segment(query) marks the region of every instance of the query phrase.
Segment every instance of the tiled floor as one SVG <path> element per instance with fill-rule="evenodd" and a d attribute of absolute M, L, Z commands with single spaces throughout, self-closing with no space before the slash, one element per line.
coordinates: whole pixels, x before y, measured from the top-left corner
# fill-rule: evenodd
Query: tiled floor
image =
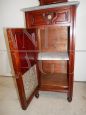
<path fill-rule="evenodd" d="M 86 115 L 86 83 L 75 82 L 74 85 L 74 93 L 73 100 L 70 104 L 66 99 L 66 94 L 62 93 L 48 92 L 40 92 L 40 96 L 39 99 L 34 98 L 29 106 L 26 111 L 22 110 L 20 106 L 18 97 L 16 88 L 15 87 L 15 83 L 13 79 L 14 78 L 8 77 L 0 77 L 0 115 Z"/>

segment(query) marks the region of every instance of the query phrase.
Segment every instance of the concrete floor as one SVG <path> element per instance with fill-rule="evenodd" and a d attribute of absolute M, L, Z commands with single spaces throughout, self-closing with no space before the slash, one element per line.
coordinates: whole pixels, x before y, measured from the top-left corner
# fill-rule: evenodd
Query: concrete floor
<path fill-rule="evenodd" d="M 9 77 L 0 77 L 0 115 L 86 115 L 86 83 L 75 82 L 74 85 L 74 93 L 73 100 L 70 104 L 66 99 L 66 94 L 62 93 L 48 92 L 40 92 L 40 96 L 39 99 L 37 99 L 34 97 L 31 103 L 28 107 L 26 111 L 22 110 L 20 105 L 17 93 L 14 82 L 13 78 Z"/>

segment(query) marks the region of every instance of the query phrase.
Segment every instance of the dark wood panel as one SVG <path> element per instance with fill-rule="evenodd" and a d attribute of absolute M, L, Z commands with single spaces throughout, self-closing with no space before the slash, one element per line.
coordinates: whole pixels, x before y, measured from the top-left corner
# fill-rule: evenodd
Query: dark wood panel
<path fill-rule="evenodd" d="M 39 71 L 46 73 L 52 73 L 50 74 L 55 73 L 67 73 L 67 62 L 65 61 L 54 61 L 50 60 L 52 61 L 43 61 L 39 62 L 39 67 L 42 69 Z"/>
<path fill-rule="evenodd" d="M 68 89 L 68 85 L 67 74 L 57 73 L 59 74 L 42 74 L 41 77 L 41 83 L 40 90 L 47 90 L 56 91 L 60 91 L 63 90 L 61 91 L 65 90 L 64 91 Z"/>
<path fill-rule="evenodd" d="M 22 108 L 23 109 L 25 110 L 35 94 L 37 93 L 38 89 L 38 84 L 36 82 L 37 79 L 39 77 L 35 78 L 36 80 L 32 81 L 34 79 L 31 79 L 29 78 L 33 76 L 25 76 L 25 73 L 30 70 L 31 67 L 36 64 L 36 56 L 35 52 L 36 48 L 36 29 L 30 29 L 16 28 L 12 29 L 14 28 L 9 28 L 7 29 L 8 41 L 10 50 L 12 61 L 13 66 L 15 74 L 15 77 L 16 81 L 19 94 L 20 101 Z M 28 89 L 29 91 L 28 96 L 27 98 L 27 88 L 26 84 L 28 83 L 29 85 L 29 87 L 31 87 L 29 83 L 29 82 L 35 82 L 33 83 L 37 85 L 31 89 L 31 90 Z M 30 79 L 30 81 L 28 80 Z M 27 83 L 26 82 L 27 80 Z"/>
<path fill-rule="evenodd" d="M 40 29 L 39 42 L 39 50 L 42 52 L 67 52 L 68 44 L 68 28 L 66 27 L 46 27 L 42 29 Z"/>
<path fill-rule="evenodd" d="M 56 3 L 67 2 L 67 0 L 38 0 L 40 1 L 40 5 L 44 5 Z"/>
<path fill-rule="evenodd" d="M 21 73 L 22 73 L 22 75 L 32 66 L 36 63 L 35 60 L 36 57 L 34 56 L 36 56 L 35 51 L 37 46 L 36 45 L 37 38 L 36 29 L 22 29 L 16 28 L 18 29 L 7 29 L 8 39 L 9 44 L 12 57 L 13 64 L 15 72 L 17 72 L 17 71 Z M 15 69 L 18 68 L 18 70 Z"/>

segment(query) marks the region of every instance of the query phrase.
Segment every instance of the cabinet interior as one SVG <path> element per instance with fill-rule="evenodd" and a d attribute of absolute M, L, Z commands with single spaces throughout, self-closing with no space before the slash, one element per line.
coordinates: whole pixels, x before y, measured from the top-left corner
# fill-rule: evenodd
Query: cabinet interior
<path fill-rule="evenodd" d="M 68 53 L 69 49 L 68 42 L 69 44 L 69 27 L 65 26 L 61 26 L 55 27 L 56 26 L 52 27 L 48 27 L 40 29 L 39 28 L 38 44 L 38 53 L 39 51 L 38 58 L 38 62 L 40 74 L 40 87 L 41 89 L 51 90 L 53 88 L 55 90 L 57 89 L 57 91 L 59 87 L 62 88 L 68 88 L 68 84 L 67 80 L 68 82 L 67 75 L 67 62 L 69 59 Z M 47 89 L 46 88 L 47 85 L 48 87 L 48 89 Z M 56 89 L 55 88 L 56 86 Z"/>

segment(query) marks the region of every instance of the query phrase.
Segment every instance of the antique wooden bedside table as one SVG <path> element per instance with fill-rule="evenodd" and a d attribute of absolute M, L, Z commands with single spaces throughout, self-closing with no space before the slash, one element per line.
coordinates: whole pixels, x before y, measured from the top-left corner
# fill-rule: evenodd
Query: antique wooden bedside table
<path fill-rule="evenodd" d="M 26 109 L 28 105 L 31 101 L 34 95 L 38 98 L 39 96 L 38 90 L 47 91 L 56 91 L 63 92 L 67 93 L 67 98 L 70 103 L 72 100 L 73 87 L 74 69 L 74 64 L 75 44 L 75 28 L 76 10 L 77 6 L 79 3 L 78 1 L 74 1 L 72 2 L 65 2 L 47 5 L 39 6 L 31 8 L 27 8 L 23 9 L 23 12 L 25 12 L 26 26 L 26 28 L 7 28 L 8 40 L 11 54 L 12 58 L 13 67 L 14 67 L 15 76 L 19 93 L 21 105 L 23 109 Z M 65 1 L 67 0 L 62 0 Z"/>

